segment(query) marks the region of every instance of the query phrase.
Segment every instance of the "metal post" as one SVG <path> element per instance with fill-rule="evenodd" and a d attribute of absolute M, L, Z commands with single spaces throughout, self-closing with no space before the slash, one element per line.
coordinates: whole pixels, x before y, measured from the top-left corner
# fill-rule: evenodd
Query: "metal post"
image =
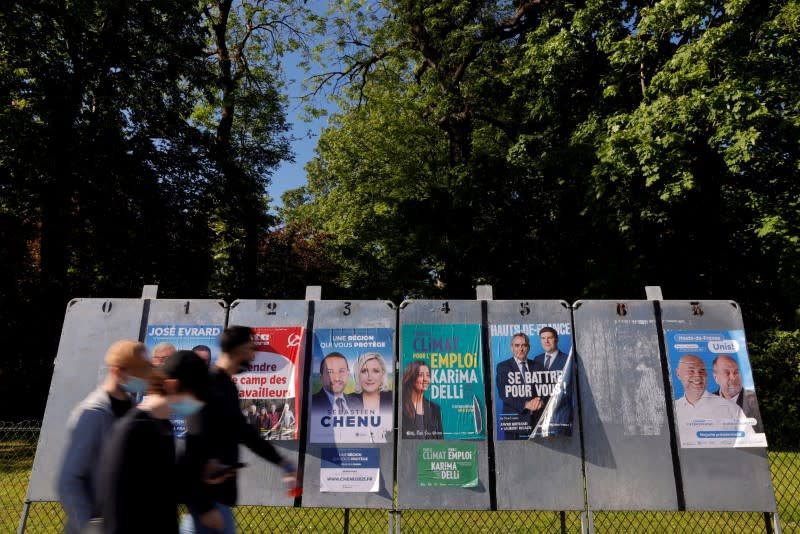
<path fill-rule="evenodd" d="M 18 527 L 17 534 L 23 534 L 24 532 L 27 519 L 29 513 L 29 509 L 31 501 L 25 500 L 22 513 L 20 520 L 19 526 Z"/>
<path fill-rule="evenodd" d="M 349 515 L 350 509 L 346 508 L 344 510 L 344 517 L 343 534 L 349 534 Z"/>
<path fill-rule="evenodd" d="M 660 286 L 645 286 L 645 289 L 647 300 L 664 300 L 663 297 L 662 291 Z"/>
<path fill-rule="evenodd" d="M 566 519 L 566 515 L 564 511 L 560 511 L 559 514 L 560 520 L 561 534 L 567 534 Z"/>
<path fill-rule="evenodd" d="M 488 285 L 480 285 L 476 286 L 476 300 L 493 300 L 493 293 L 492 286 L 487 284 Z"/>
<path fill-rule="evenodd" d="M 321 290 L 322 290 L 321 286 L 306 286 L 305 300 L 321 300 Z"/>
<path fill-rule="evenodd" d="M 593 514 L 591 510 L 581 512 L 581 530 L 582 534 L 594 534 L 593 518 Z"/>
<path fill-rule="evenodd" d="M 773 530 L 774 534 L 782 534 L 782 530 L 778 512 L 777 511 L 770 514 L 772 515 L 773 525 Z"/>
<path fill-rule="evenodd" d="M 143 287 L 141 299 L 157 299 L 158 285 L 144 285 Z"/>

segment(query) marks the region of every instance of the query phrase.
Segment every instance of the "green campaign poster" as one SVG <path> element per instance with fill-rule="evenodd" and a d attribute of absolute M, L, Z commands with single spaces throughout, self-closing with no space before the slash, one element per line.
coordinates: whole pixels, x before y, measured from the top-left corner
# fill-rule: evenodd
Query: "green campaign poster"
<path fill-rule="evenodd" d="M 401 435 L 407 439 L 433 439 L 456 440 L 484 439 L 486 434 L 485 401 L 480 326 L 476 324 L 452 324 L 448 325 L 410 324 L 402 328 L 403 351 L 401 360 L 402 370 L 402 416 Z"/>
<path fill-rule="evenodd" d="M 476 487 L 478 483 L 477 452 L 477 444 L 471 443 L 445 444 L 428 443 L 418 445 L 417 463 L 418 487 Z"/>

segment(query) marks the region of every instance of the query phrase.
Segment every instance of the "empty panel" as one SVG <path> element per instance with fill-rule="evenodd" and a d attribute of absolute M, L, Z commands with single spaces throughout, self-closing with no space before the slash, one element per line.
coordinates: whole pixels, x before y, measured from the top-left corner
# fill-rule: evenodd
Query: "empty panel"
<path fill-rule="evenodd" d="M 122 339 L 139 339 L 144 301 L 139 299 L 74 299 L 68 304 L 55 363 L 44 417 L 33 468 L 28 488 L 27 499 L 33 501 L 57 501 L 56 484 L 67 439 L 66 425 L 72 409 L 101 383 L 106 375 L 104 356 L 107 349 L 115 341 Z"/>
<path fill-rule="evenodd" d="M 678 504 L 670 441 L 663 377 L 653 303 L 645 301 L 619 303 L 615 301 L 577 301 L 573 312 L 578 366 L 581 418 L 584 438 L 587 497 L 589 510 L 677 510 Z"/>

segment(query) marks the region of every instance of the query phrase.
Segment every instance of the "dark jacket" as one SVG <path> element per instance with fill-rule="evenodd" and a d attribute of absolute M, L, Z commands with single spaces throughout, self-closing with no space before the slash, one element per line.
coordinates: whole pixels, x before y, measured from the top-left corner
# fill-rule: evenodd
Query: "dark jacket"
<path fill-rule="evenodd" d="M 203 484 L 202 479 L 203 467 L 208 460 L 213 458 L 226 465 L 235 465 L 239 460 L 239 443 L 243 444 L 266 460 L 276 464 L 280 463 L 282 459 L 270 442 L 261 438 L 258 431 L 249 423 L 241 411 L 238 391 L 230 376 L 221 368 L 215 366 L 209 371 L 210 397 L 202 410 L 198 414 L 187 419 L 186 451 L 182 463 L 188 478 L 185 499 L 193 513 L 201 514 L 211 509 L 216 501 L 229 506 L 236 505 L 237 495 L 236 476 L 229 478 L 220 484 Z"/>
<path fill-rule="evenodd" d="M 156 534 L 178 534 L 178 491 L 179 477 L 175 461 L 175 450 L 173 430 L 169 420 L 155 419 L 147 412 L 134 408 L 120 419 L 113 429 L 100 461 L 100 494 L 98 498 L 103 519 L 105 534 L 139 534 L 144 532 Z"/>
<path fill-rule="evenodd" d="M 423 399 L 423 410 L 422 423 L 418 425 L 419 419 L 415 416 L 409 416 L 403 409 L 402 428 L 403 436 L 407 439 L 444 439 L 443 433 L 440 407 L 435 403 L 427 399 Z"/>

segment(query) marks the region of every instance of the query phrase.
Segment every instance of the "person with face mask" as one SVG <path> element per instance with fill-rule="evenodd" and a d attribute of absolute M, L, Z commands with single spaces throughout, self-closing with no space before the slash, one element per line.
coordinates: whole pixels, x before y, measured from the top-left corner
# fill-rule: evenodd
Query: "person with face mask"
<path fill-rule="evenodd" d="M 228 478 L 219 484 L 208 484 L 203 481 L 204 466 L 210 461 L 217 461 L 223 465 L 236 466 L 239 462 L 239 443 L 244 444 L 262 458 L 283 468 L 287 483 L 292 487 L 296 482 L 296 467 L 287 460 L 281 457 L 269 441 L 261 439 L 258 431 L 250 424 L 241 410 L 238 390 L 233 380 L 234 375 L 248 371 L 256 353 L 250 328 L 242 326 L 230 326 L 224 330 L 220 338 L 220 356 L 211 366 L 209 373 L 210 396 L 204 409 L 196 416 L 187 419 L 186 451 L 184 460 L 189 478 L 187 482 L 187 504 L 190 512 L 181 521 L 180 534 L 226 533 L 231 534 L 236 532 L 231 508 L 236 504 L 237 496 L 236 475 Z"/>
<path fill-rule="evenodd" d="M 176 459 L 174 434 L 170 416 L 188 417 L 200 411 L 208 394 L 207 368 L 204 361 L 192 351 L 184 350 L 169 356 L 151 376 L 147 395 L 141 403 L 131 410 L 114 425 L 100 461 L 100 482 L 99 507 L 103 518 L 103 533 L 108 534 L 138 534 L 144 532 L 155 534 L 178 534 L 178 504 L 182 478 Z"/>
<path fill-rule="evenodd" d="M 99 466 L 97 461 L 108 438 L 113 423 L 132 408 L 132 396 L 144 393 L 153 367 L 147 358 L 144 344 L 131 340 L 121 340 L 112 344 L 106 352 L 105 361 L 108 371 L 101 385 L 84 399 L 72 412 L 67 423 L 67 440 L 57 484 L 57 491 L 66 516 L 65 533 L 70 534 L 79 534 L 92 518 L 100 515 L 95 502 L 98 494 Z"/>

